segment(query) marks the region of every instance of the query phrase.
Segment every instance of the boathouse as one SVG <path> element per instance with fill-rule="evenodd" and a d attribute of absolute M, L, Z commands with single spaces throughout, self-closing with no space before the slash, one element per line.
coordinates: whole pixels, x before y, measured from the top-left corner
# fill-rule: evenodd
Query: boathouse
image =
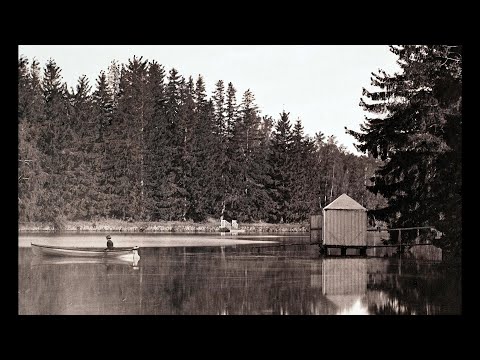
<path fill-rule="evenodd" d="M 362 206 L 346 194 L 343 194 L 335 200 L 323 208 L 323 245 L 344 246 L 367 246 L 367 210 Z"/>

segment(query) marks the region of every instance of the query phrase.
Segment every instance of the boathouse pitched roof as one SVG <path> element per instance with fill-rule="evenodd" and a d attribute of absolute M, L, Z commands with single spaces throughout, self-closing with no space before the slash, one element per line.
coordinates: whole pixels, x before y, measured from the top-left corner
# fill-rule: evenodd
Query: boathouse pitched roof
<path fill-rule="evenodd" d="M 328 205 L 323 208 L 326 210 L 336 209 L 339 210 L 367 210 L 364 207 L 350 197 L 344 193 Z"/>

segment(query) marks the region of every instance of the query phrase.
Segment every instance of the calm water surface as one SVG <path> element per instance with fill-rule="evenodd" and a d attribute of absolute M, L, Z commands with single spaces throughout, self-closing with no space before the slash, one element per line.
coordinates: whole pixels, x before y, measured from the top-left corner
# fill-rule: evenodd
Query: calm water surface
<path fill-rule="evenodd" d="M 29 242 L 54 245 L 105 247 L 105 234 L 88 235 L 23 235 L 19 237 L 18 271 L 19 282 L 18 295 L 19 314 L 137 314 L 160 315 L 179 314 L 186 315 L 205 314 L 257 315 L 281 314 L 292 315 L 351 314 L 461 314 L 461 265 L 451 262 L 388 257 L 348 258 L 320 256 L 316 245 L 308 245 L 308 237 L 297 236 L 225 235 L 175 235 L 155 234 L 113 235 L 115 246 L 139 246 L 140 261 L 136 264 L 127 261 L 68 258 L 48 258 L 33 256 Z M 281 247 L 281 244 L 305 244 Z"/>

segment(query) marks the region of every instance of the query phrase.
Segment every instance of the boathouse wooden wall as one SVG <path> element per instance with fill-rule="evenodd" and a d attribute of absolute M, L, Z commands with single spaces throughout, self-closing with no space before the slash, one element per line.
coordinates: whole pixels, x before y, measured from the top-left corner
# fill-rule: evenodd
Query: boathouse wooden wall
<path fill-rule="evenodd" d="M 323 243 L 327 245 L 367 245 L 367 215 L 365 211 L 359 210 L 338 210 L 325 210 L 324 215 L 323 238 L 324 239 Z"/>
<path fill-rule="evenodd" d="M 344 194 L 323 209 L 323 245 L 361 246 L 367 245 L 367 214 L 366 209 L 345 194 Z"/>

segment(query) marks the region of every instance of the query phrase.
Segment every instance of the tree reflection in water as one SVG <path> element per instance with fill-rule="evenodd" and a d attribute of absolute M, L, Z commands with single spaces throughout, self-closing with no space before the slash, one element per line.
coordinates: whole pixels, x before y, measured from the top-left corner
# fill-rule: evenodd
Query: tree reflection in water
<path fill-rule="evenodd" d="M 444 314 L 461 312 L 461 276 L 459 267 L 443 263 L 389 258 L 321 258 L 318 254 L 318 247 L 307 245 L 259 249 L 247 245 L 216 247 L 140 248 L 140 262 L 135 267 L 124 264 L 69 263 L 63 264 L 48 263 L 36 264 L 29 248 L 19 248 L 19 314 L 203 314 L 253 315 L 376 314 Z"/>

